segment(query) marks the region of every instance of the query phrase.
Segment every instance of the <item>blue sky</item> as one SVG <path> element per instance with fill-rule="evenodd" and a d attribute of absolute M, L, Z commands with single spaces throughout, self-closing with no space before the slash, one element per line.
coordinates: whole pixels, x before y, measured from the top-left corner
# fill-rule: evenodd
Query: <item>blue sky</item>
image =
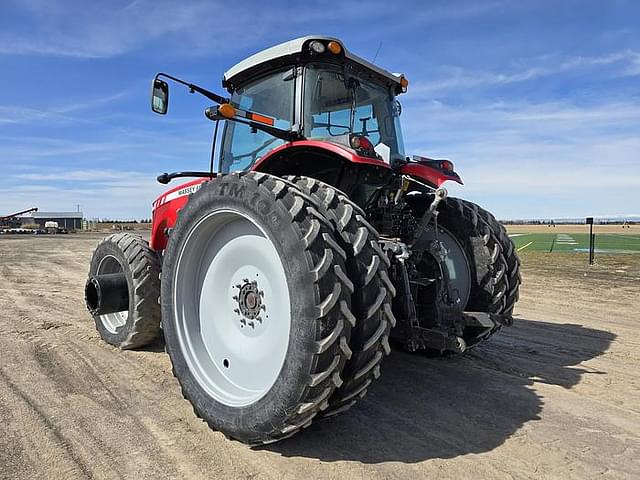
<path fill-rule="evenodd" d="M 147 0 L 99 2 L 40 0 L 4 0 L 0 5 L 0 186 L 5 194 L 0 199 L 0 214 L 34 205 L 43 210 L 73 210 L 78 203 L 88 217 L 142 218 L 150 216 L 150 203 L 165 187 L 154 182 L 158 172 L 186 169 L 207 169 L 212 125 L 201 113 L 208 103 L 202 98 L 173 87 L 170 114 L 163 118 L 149 110 L 149 83 L 156 71 L 166 71 L 222 93 L 220 78 L 228 67 L 258 50 L 305 34 L 319 33 L 338 36 L 351 51 L 371 60 L 382 41 L 376 63 L 393 72 L 404 72 L 410 80 L 409 93 L 401 97 L 403 108 L 402 123 L 408 153 L 452 159 L 465 182 L 465 187 L 450 186 L 451 193 L 478 202 L 501 218 L 640 215 L 640 3 L 632 1 L 463 1 L 347 2 L 302 2 L 236 2 Z"/>

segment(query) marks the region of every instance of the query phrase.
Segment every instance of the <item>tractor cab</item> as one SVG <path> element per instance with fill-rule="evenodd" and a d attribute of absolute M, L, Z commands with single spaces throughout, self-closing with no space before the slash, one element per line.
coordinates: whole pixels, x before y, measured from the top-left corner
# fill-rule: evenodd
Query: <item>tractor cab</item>
<path fill-rule="evenodd" d="M 408 81 L 402 74 L 391 73 L 348 51 L 338 39 L 322 36 L 306 36 L 268 48 L 236 64 L 224 74 L 222 84 L 231 96 L 227 98 L 162 72 L 153 79 L 152 108 L 156 113 L 166 114 L 168 105 L 168 86 L 163 77 L 187 86 L 191 92 L 198 92 L 218 105 L 205 109 L 205 116 L 216 123 L 213 143 L 215 147 L 219 121 L 225 120 L 217 173 L 222 174 L 251 170 L 277 175 L 304 175 L 319 179 L 351 195 L 358 204 L 368 203 L 379 186 L 388 184 L 392 171 L 409 176 L 436 188 L 448 180 L 462 183 L 451 162 L 415 156 L 410 159 L 405 154 L 400 122 L 401 105 L 396 97 L 407 91 Z M 158 181 L 165 184 L 177 177 L 213 177 L 213 154 L 209 172 L 176 172 L 159 175 Z"/>
<path fill-rule="evenodd" d="M 402 109 L 395 96 L 405 91 L 408 83 L 404 76 L 392 74 L 347 51 L 338 40 L 328 37 L 303 37 L 268 49 L 241 62 L 224 74 L 223 84 L 232 95 L 229 103 L 237 109 L 259 113 L 261 121 L 281 129 L 294 132 L 299 139 L 332 143 L 362 157 L 390 163 L 392 159 L 405 157 L 399 118 Z M 226 122 L 220 164 L 221 173 L 249 169 L 264 156 L 286 141 L 242 123 Z"/>

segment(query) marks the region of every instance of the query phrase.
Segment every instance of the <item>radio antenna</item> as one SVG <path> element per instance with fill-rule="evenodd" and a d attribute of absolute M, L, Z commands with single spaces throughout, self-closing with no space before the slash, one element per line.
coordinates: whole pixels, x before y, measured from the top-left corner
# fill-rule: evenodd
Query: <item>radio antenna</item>
<path fill-rule="evenodd" d="M 371 63 L 374 63 L 381 49 L 382 45 L 382 40 L 379 44 L 375 54 Z"/>

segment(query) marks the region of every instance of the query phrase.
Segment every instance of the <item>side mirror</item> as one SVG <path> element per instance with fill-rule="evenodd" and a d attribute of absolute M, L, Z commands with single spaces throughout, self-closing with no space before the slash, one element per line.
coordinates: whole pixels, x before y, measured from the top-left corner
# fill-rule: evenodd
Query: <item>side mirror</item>
<path fill-rule="evenodd" d="M 166 82 L 157 78 L 153 80 L 152 86 L 152 90 L 151 107 L 153 112 L 163 115 L 167 113 L 169 96 L 169 88 L 167 82 Z"/>

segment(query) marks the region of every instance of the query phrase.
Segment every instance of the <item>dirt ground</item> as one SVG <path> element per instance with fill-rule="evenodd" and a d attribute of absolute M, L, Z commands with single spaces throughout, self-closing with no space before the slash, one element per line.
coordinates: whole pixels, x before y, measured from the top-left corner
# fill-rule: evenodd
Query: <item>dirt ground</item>
<path fill-rule="evenodd" d="M 384 364 L 382 377 L 358 406 L 336 419 L 319 422 L 287 441 L 255 450 L 224 438 L 195 417 L 188 402 L 183 399 L 161 344 L 142 351 L 119 351 L 100 341 L 83 303 L 83 286 L 90 254 L 98 239 L 97 234 L 48 237 L 0 237 L 0 478 L 248 478 L 252 479 L 363 478 L 563 478 L 640 478 L 640 324 L 640 259 L 638 255 L 600 256 L 596 266 L 588 268 L 583 254 L 528 254 L 522 257 L 524 282 L 515 324 L 478 349 L 461 356 L 436 358 L 394 351 Z"/>

